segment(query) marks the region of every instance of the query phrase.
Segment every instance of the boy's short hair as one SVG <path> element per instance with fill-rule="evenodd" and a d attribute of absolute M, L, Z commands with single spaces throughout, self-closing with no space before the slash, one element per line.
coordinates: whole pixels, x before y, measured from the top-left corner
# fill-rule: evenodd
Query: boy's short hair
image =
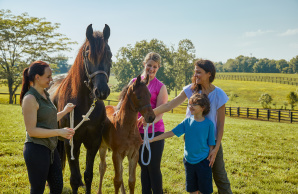
<path fill-rule="evenodd" d="M 203 106 L 204 110 L 202 114 L 204 116 L 206 116 L 210 111 L 210 102 L 206 94 L 205 94 L 196 93 L 192 95 L 189 100 L 190 101 L 194 104 L 199 104 L 202 108 Z"/>

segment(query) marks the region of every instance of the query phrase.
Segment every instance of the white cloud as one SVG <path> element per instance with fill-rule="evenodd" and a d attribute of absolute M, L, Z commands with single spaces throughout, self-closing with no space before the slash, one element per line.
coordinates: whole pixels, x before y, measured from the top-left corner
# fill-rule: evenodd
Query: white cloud
<path fill-rule="evenodd" d="M 280 34 L 280 36 L 287 36 L 294 35 L 298 34 L 298 29 L 289 29 L 285 32 Z"/>
<path fill-rule="evenodd" d="M 259 29 L 259 30 L 251 32 L 245 32 L 244 36 L 247 37 L 254 37 L 263 35 L 274 31 L 270 30 L 264 31 Z"/>

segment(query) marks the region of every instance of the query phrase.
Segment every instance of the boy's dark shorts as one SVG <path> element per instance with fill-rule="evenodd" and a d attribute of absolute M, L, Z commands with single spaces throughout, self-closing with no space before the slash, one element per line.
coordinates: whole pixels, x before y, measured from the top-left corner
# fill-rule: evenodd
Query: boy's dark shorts
<path fill-rule="evenodd" d="M 210 166 L 209 168 L 209 162 L 207 158 L 200 162 L 196 164 L 191 164 L 187 162 L 185 158 L 183 158 L 183 162 L 185 167 L 186 181 L 186 191 L 188 192 L 192 192 L 199 191 L 204 194 L 208 194 L 213 192 L 212 181 L 212 170 Z"/>

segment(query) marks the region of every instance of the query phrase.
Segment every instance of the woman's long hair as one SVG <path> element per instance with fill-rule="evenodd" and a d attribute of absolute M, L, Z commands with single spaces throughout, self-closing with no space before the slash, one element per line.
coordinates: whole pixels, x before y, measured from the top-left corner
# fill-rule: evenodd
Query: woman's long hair
<path fill-rule="evenodd" d="M 20 100 L 20 104 L 22 107 L 22 101 L 24 97 L 24 96 L 29 89 L 30 87 L 30 82 L 34 83 L 34 79 L 37 74 L 41 76 L 44 74 L 46 68 L 50 66 L 46 63 L 42 61 L 35 61 L 28 67 L 23 70 L 22 91 L 21 89 Z"/>
<path fill-rule="evenodd" d="M 214 65 L 212 61 L 208 60 L 198 59 L 200 60 L 195 61 L 194 65 L 195 67 L 197 66 L 203 69 L 206 73 L 210 72 L 211 74 L 211 76 L 209 78 L 209 82 L 212 83 L 214 81 L 216 73 L 216 70 Z M 197 84 L 196 81 L 195 72 L 194 75 L 192 78 L 192 83 L 191 90 L 193 90 L 194 92 L 198 92 L 203 89 L 202 88 L 201 84 Z"/>

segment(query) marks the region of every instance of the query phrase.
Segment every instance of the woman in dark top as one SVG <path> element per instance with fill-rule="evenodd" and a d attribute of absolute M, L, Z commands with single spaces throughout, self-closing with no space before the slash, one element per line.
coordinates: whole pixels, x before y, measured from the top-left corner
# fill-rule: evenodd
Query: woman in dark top
<path fill-rule="evenodd" d="M 47 63 L 40 61 L 34 61 L 29 67 L 24 69 L 23 74 L 23 78 L 22 89 L 20 97 L 20 103 L 22 108 L 26 130 L 26 137 L 23 154 L 27 168 L 29 180 L 31 186 L 30 193 L 44 193 L 46 180 L 48 182 L 50 189 L 50 193 L 62 193 L 63 185 L 62 169 L 58 152 L 56 148 L 58 139 L 58 136 L 69 139 L 74 135 L 74 130 L 69 128 L 58 129 L 57 121 L 61 119 L 66 114 L 73 110 L 74 106 L 69 105 L 65 106 L 64 110 L 58 113 L 56 108 L 49 98 L 49 94 L 44 90 L 49 87 L 49 85 L 52 80 L 52 71 Z"/>

